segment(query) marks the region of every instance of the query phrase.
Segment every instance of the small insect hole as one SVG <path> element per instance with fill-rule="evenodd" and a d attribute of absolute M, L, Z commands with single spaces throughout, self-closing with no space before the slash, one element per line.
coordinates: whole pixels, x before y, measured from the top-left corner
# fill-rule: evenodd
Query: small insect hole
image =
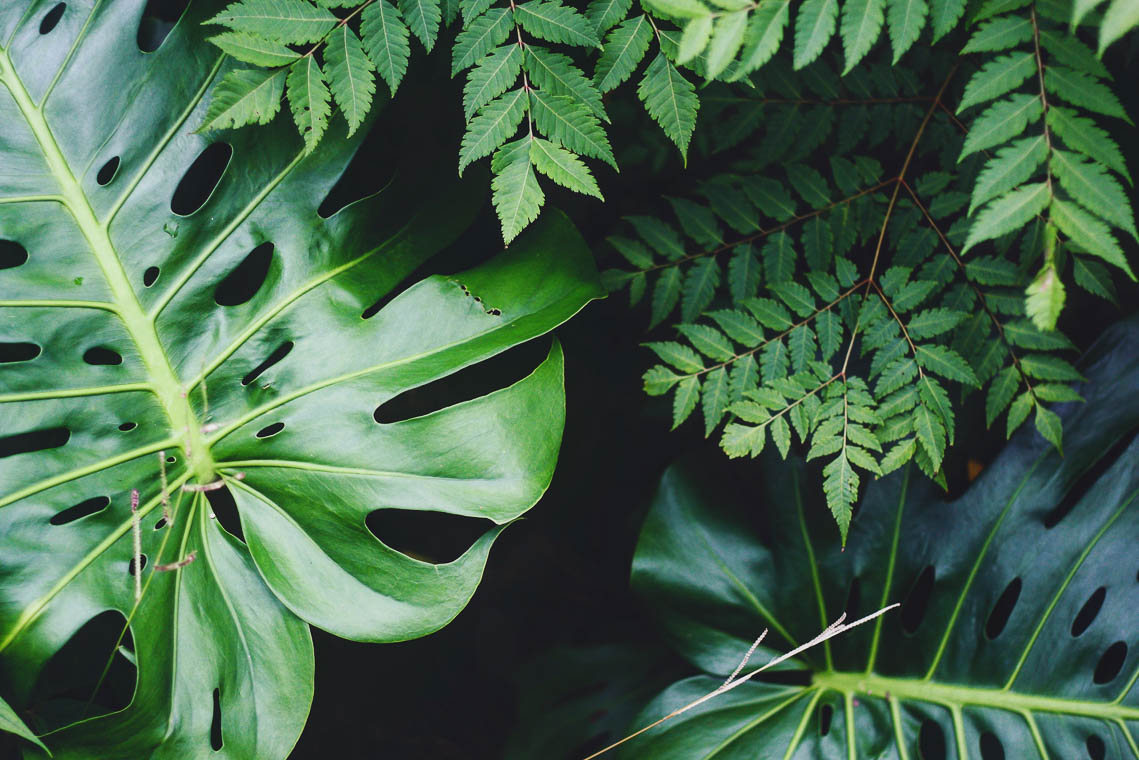
<path fill-rule="evenodd" d="M 927 719 L 922 722 L 919 732 L 919 744 L 920 756 L 922 760 L 946 760 L 946 745 L 944 733 L 940 725 L 933 720 Z"/>
<path fill-rule="evenodd" d="M 1071 637 L 1078 637 L 1084 633 L 1095 620 L 1102 606 L 1106 596 L 1106 587 L 1100 587 L 1089 597 L 1073 621 L 1071 629 Z"/>
<path fill-rule="evenodd" d="M 66 3 L 60 2 L 45 14 L 40 24 L 39 31 L 40 35 L 45 35 L 49 33 L 56 27 L 62 16 L 66 8 Z"/>
<path fill-rule="evenodd" d="M 1098 685 L 1110 683 L 1118 676 L 1124 664 L 1127 653 L 1127 644 L 1122 641 L 1118 641 L 1107 647 L 1096 666 L 1093 677 L 1093 682 Z"/>
<path fill-rule="evenodd" d="M 155 266 L 151 266 L 144 271 L 143 278 L 143 283 L 144 287 L 151 287 L 157 279 L 161 270 Z"/>
<path fill-rule="evenodd" d="M 104 346 L 97 346 L 89 349 L 84 353 L 83 358 L 87 364 L 98 366 L 104 366 L 117 365 L 121 364 L 123 360 L 121 354 L 111 349 Z"/>
<path fill-rule="evenodd" d="M 28 257 L 27 250 L 20 244 L 11 240 L 0 240 L 0 270 L 12 268 L 22 265 L 27 261 Z"/>
<path fill-rule="evenodd" d="M 122 422 L 118 427 L 119 430 L 123 432 L 128 432 L 133 430 L 137 427 L 137 423 L 133 422 Z"/>
<path fill-rule="evenodd" d="M 257 438 L 262 439 L 269 438 L 279 433 L 285 428 L 285 424 L 282 422 L 275 422 L 263 428 L 255 434 Z"/>
<path fill-rule="evenodd" d="M 154 526 L 154 530 L 160 530 L 166 526 L 167 522 L 164 517 L 158 520 Z"/>
<path fill-rule="evenodd" d="M 144 554 L 138 558 L 141 560 L 140 565 L 136 570 L 135 558 L 132 557 L 128 563 L 128 573 L 133 576 L 137 575 L 140 571 L 144 570 L 147 564 L 147 556 Z"/>
<path fill-rule="evenodd" d="M 1021 593 L 1022 581 L 1018 576 L 1008 584 L 995 604 L 986 623 L 985 630 L 986 635 L 989 640 L 994 640 L 1002 633 L 1009 620 Z"/>
<path fill-rule="evenodd" d="M 97 173 L 96 178 L 96 182 L 101 186 L 106 186 L 113 180 L 117 173 L 120 162 L 120 156 L 114 156 L 106 162 L 102 166 Z"/>
<path fill-rule="evenodd" d="M 1102 738 L 1097 735 L 1093 734 L 1088 736 L 1085 745 L 1090 760 L 1105 760 L 1106 756 L 1106 747 Z"/>
<path fill-rule="evenodd" d="M 176 462 L 177 461 L 176 457 L 171 455 L 172 456 L 167 456 L 165 460 L 167 464 L 172 464 Z"/>

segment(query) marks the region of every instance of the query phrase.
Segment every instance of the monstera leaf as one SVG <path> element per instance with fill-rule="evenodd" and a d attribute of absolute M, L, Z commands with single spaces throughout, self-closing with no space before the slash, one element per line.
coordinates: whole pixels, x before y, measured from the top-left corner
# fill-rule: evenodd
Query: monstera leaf
<path fill-rule="evenodd" d="M 284 758 L 303 727 L 313 690 L 313 655 L 308 623 L 356 640 L 393 641 L 421 636 L 444 626 L 470 600 L 500 527 L 534 505 L 552 476 L 564 420 L 562 357 L 557 344 L 533 374 L 502 390 L 409 419 L 377 422 L 376 409 L 406 390 L 432 382 L 550 330 L 601 293 L 588 252 L 565 219 L 553 218 L 495 260 L 454 278 L 432 276 L 380 303 L 421 262 L 455 237 L 476 211 L 463 189 L 437 185 L 426 169 L 400 178 L 391 189 L 322 218 L 318 209 L 347 167 L 357 143 L 338 135 L 312 156 L 282 117 L 267 129 L 199 136 L 206 94 L 228 67 L 198 30 L 217 4 L 195 2 L 156 52 L 142 53 L 135 42 L 146 1 L 5 3 L 0 6 L 0 334 L 7 361 L 0 370 L 0 693 L 40 731 L 57 758 Z M 118 651 L 137 666 L 137 681 L 128 707 L 59 727 L 27 708 L 48 661 L 90 620 L 110 610 L 129 618 L 129 637 Z M 423 510 L 486 518 L 489 529 L 460 559 L 437 565 L 409 557 L 376 540 L 364 520 L 382 509 Z M 218 524 L 207 498 L 223 487 L 235 498 L 244 542 Z M 138 490 L 138 568 L 131 501 Z"/>
<path fill-rule="evenodd" d="M 667 472 L 638 544 L 633 583 L 659 614 L 671 643 L 707 674 L 680 681 L 659 695 L 636 721 L 637 728 L 719 687 L 761 629 L 771 629 L 765 643 L 782 652 L 810 639 L 845 610 L 852 619 L 896 601 L 903 607 L 800 656 L 796 672 L 762 683 L 752 680 L 672 719 L 627 745 L 625 756 L 658 760 L 709 758 L 889 758 L 912 759 L 1139 758 L 1139 660 L 1135 610 L 1139 607 L 1139 466 L 1139 322 L 1111 328 L 1083 360 L 1085 404 L 1064 409 L 1065 449 L 1062 456 L 1036 433 L 1021 433 L 960 498 L 948 502 L 919 477 L 904 473 L 870 484 L 843 553 L 821 505 L 805 504 L 804 468 L 768 460 L 758 483 L 717 484 L 689 467 Z M 752 659 L 762 664 L 770 651 Z"/>

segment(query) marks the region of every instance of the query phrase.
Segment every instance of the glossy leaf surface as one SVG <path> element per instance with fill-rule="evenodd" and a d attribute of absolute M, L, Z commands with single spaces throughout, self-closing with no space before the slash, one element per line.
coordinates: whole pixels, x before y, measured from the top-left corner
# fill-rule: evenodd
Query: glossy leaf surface
<path fill-rule="evenodd" d="M 196 135 L 210 88 L 227 73 L 222 54 L 202 39 L 201 23 L 218 5 L 195 2 L 155 53 L 143 54 L 134 41 L 145 0 L 70 4 L 49 33 L 39 27 L 53 3 L 9 3 L 0 8 L 0 235 L 28 254 L 0 273 L 0 341 L 35 346 L 35 355 L 0 367 L 0 693 L 25 719 L 52 658 L 94 617 L 111 610 L 131 618 L 121 655 L 138 666 L 133 699 L 118 712 L 38 716 L 56 758 L 284 758 L 303 725 L 313 693 L 313 653 L 307 623 L 359 640 L 398 641 L 438 630 L 463 608 L 478 585 L 489 548 L 504 524 L 534 505 L 552 477 L 564 418 L 561 351 L 557 344 L 533 374 L 500 391 L 405 419 L 378 423 L 375 410 L 404 392 L 460 370 L 552 329 L 600 293 L 590 256 L 565 218 L 552 217 L 495 259 L 456 277 L 432 276 L 392 296 L 408 275 L 461 231 L 476 211 L 471 192 L 425 167 L 399 183 L 399 192 L 380 192 L 330 214 L 322 208 L 360 143 L 334 122 L 335 139 L 310 156 L 285 116 L 263 129 Z M 486 519 L 488 530 L 459 559 L 438 566 L 392 549 L 370 532 L 365 518 L 382 509 L 433 511 Z M 131 493 L 139 491 L 142 602 L 135 607 Z M 212 518 L 222 485 L 236 500 L 237 516 Z M 171 520 L 164 519 L 163 492 L 171 493 Z"/>
<path fill-rule="evenodd" d="M 634 723 L 637 728 L 719 687 L 763 627 L 771 630 L 752 667 L 811 638 L 844 611 L 851 620 L 896 601 L 902 608 L 806 653 L 795 662 L 806 686 L 751 681 L 663 724 L 629 745 L 624 756 L 660 760 L 675 758 L 1017 758 L 1136 757 L 1139 698 L 1134 610 L 1139 601 L 1135 547 L 1139 538 L 1138 403 L 1129 391 L 1139 383 L 1139 323 L 1113 327 L 1083 359 L 1086 403 L 1061 406 L 1065 433 L 1064 455 L 1026 427 L 959 499 L 949 502 L 908 470 L 872 483 L 852 524 L 847 550 L 842 553 L 820 505 L 804 503 L 804 469 L 767 457 L 761 480 L 718 490 L 705 474 L 678 466 L 667 473 L 642 533 L 634 561 L 633 582 L 662 620 L 667 637 L 680 653 L 707 673 L 678 682 L 658 696 Z"/>

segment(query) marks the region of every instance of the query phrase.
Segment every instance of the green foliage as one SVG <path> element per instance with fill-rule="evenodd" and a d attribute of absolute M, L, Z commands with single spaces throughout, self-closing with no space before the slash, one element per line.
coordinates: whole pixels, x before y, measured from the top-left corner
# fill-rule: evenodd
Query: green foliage
<path fill-rule="evenodd" d="M 980 242 L 1015 233 L 1043 217 L 1049 242 L 1042 264 L 1026 292 L 1026 312 L 1041 330 L 1054 329 L 1065 299 L 1065 286 L 1053 256 L 1057 228 L 1079 260 L 1091 255 L 1123 270 L 1133 281 L 1135 277 L 1112 230 L 1113 226 L 1137 238 L 1130 204 L 1113 172 L 1129 180 L 1116 143 L 1091 120 L 1068 106 L 1115 118 L 1127 118 L 1117 98 L 1102 81 L 1110 76 L 1089 47 L 1063 32 L 1063 21 L 1031 8 L 1012 8 L 984 22 L 964 49 L 995 54 L 970 79 L 957 111 L 986 105 L 975 119 L 960 157 L 982 150 L 993 150 L 974 187 L 969 214 L 976 213 L 962 254 Z M 1025 128 L 1030 126 L 1039 133 L 1025 138 Z"/>
<path fill-rule="evenodd" d="M 343 175 L 360 141 L 338 123 L 320 152 L 308 153 L 287 122 L 231 136 L 226 174 L 202 192 L 198 208 L 171 210 L 182 176 L 211 141 L 185 129 L 205 113 L 206 82 L 227 76 L 222 53 L 204 44 L 199 8 L 150 56 L 136 52 L 137 4 L 107 3 L 92 10 L 67 56 L 45 57 L 37 46 L 0 48 L 0 79 L 11 100 L 6 127 L 29 139 L 4 142 L 4 166 L 36 166 L 37 172 L 0 175 L 0 230 L 29 254 L 0 271 L 0 316 L 5 338 L 36 345 L 37 357 L 5 364 L 0 403 L 5 438 L 0 483 L 0 641 L 5 697 L 60 758 L 288 757 L 306 719 L 313 692 L 313 652 L 309 625 L 362 641 L 401 641 L 439 630 L 465 606 L 481 579 L 488 552 L 505 525 L 531 507 L 550 483 L 564 421 L 562 354 L 557 343 L 533 372 L 506 388 L 409 419 L 377 424 L 374 410 L 405 392 L 456 372 L 551 330 L 601 293 L 589 253 L 565 217 L 551 216 L 501 255 L 454 277 L 433 275 L 407 287 L 373 316 L 364 311 L 459 234 L 478 210 L 471 189 L 453 181 L 450 167 L 417 163 L 417 179 L 350 204 L 326 220 L 315 209 Z M 86 692 L 54 701 L 35 689 L 47 666 L 87 622 L 107 610 L 129 625 L 129 635 L 99 654 L 126 661 L 138 679 L 132 703 L 111 713 L 88 709 Z M 439 565 L 386 546 L 364 526 L 369 513 L 389 507 L 482 517 L 494 524 L 458 559 Z M 347 44 L 343 59 L 326 50 L 332 95 L 347 113 L 360 89 L 338 87 L 338 65 L 356 77 L 359 58 L 343 25 L 328 44 Z M 312 93 L 321 75 L 310 57 L 288 73 L 314 111 L 329 98 Z M 249 263 L 270 244 L 264 272 L 240 299 L 228 294 Z M 229 491 L 241 520 L 222 522 L 207 494 Z M 96 172 L 121 149 L 130 158 L 111 180 L 95 182 Z M 34 35 L 41 20 L 3 9 L 0 19 Z M 211 749 L 211 693 L 218 695 L 223 745 Z M 137 80 L 165 98 L 161 109 L 122 82 Z M 3 702 L 0 727 L 27 735 Z M 65 103 L 92 104 L 81 121 Z M 94 500 L 95 511 L 77 516 L 74 507 Z M 115 360 L 92 360 L 96 347 Z M 284 68 L 255 74 L 285 78 Z"/>
<path fill-rule="evenodd" d="M 1062 437 L 1047 404 L 1076 394 L 1053 395 L 1042 386 L 1080 378 L 1062 354 L 1072 345 L 1052 328 L 1067 298 L 1062 275 L 1067 251 L 1075 251 L 1077 284 L 1107 296 L 1110 277 L 1083 254 L 1091 251 L 1130 274 L 1130 267 L 1109 230 L 1091 211 L 1130 232 L 1134 226 L 1123 189 L 1103 166 L 1053 146 L 1041 135 L 1013 138 L 1019 124 L 1042 121 L 1040 99 L 1017 95 L 981 128 L 984 136 L 964 135 L 937 101 L 954 68 L 949 60 L 931 57 L 900 87 L 894 69 L 880 65 L 855 70 L 842 79 L 822 60 L 796 86 L 719 102 L 707 144 L 748 141 L 734 170 L 701 183 L 696 197 L 670 200 L 672 215 L 629 218 L 632 234 L 609 238 L 626 265 L 605 273 L 610 289 L 628 288 L 634 305 L 650 293 L 650 329 L 674 317 L 676 336 L 647 343 L 661 361 L 644 375 L 648 395 L 673 394 L 673 428 L 700 409 L 706 437 L 719 430 L 720 446 L 729 457 L 758 457 L 770 439 L 785 458 L 793 445 L 824 464 L 823 490 L 843 536 L 866 476 L 879 477 L 913 460 L 925 474 L 943 484 L 942 461 L 955 436 L 957 395 L 984 389 L 990 426 L 1008 410 L 1008 435 L 1034 411 L 1037 428 L 1059 448 Z M 883 166 L 873 155 L 883 139 L 901 147 L 899 165 Z M 1044 161 L 1052 162 L 1054 180 L 1032 182 Z M 1088 205 L 1049 195 L 1061 190 Z M 975 75 L 965 86 L 965 95 L 977 91 Z M 987 158 L 995 140 L 1008 143 Z M 787 71 L 778 60 L 769 69 Z"/>
<path fill-rule="evenodd" d="M 626 734 L 721 688 L 760 631 L 769 632 L 742 674 L 808 641 L 843 613 L 848 623 L 894 602 L 902 608 L 806 651 L 782 665 L 802 678 L 764 683 L 758 678 L 712 697 L 619 748 L 618 757 L 684 760 L 694 757 L 924 757 L 937 744 L 962 757 L 1083 757 L 1095 744 L 1117 759 L 1136 755 L 1129 727 L 1139 716 L 1133 661 L 1128 651 L 1134 624 L 1128 601 L 1112 591 L 1135 586 L 1135 563 L 1119 561 L 1139 537 L 1139 523 L 1132 501 L 1139 479 L 1134 465 L 1139 406 L 1116 389 L 1139 383 L 1139 323 L 1111 329 L 1085 360 L 1090 381 L 1088 404 L 1068 406 L 1062 415 L 1070 443 L 1063 456 L 1043 440 L 1020 436 L 953 503 L 914 477 L 911 468 L 870 485 L 851 527 L 850 542 L 841 554 L 832 531 L 819 530 L 807 466 L 764 454 L 759 473 L 724 472 L 706 463 L 689 462 L 667 470 L 643 526 L 633 563 L 632 584 L 659 621 L 665 640 L 700 673 L 678 680 L 648 703 Z M 1058 431 L 1059 419 L 1048 415 L 1043 430 Z M 1066 666 L 1054 667 L 1060 650 Z"/>

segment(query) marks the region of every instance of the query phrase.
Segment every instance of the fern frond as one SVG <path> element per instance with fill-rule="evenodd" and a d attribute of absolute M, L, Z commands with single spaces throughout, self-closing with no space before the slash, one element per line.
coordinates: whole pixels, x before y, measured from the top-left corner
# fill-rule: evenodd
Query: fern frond
<path fill-rule="evenodd" d="M 238 0 L 204 23 L 223 25 L 234 31 L 285 44 L 302 44 L 319 40 L 332 30 L 338 19 L 327 9 L 318 7 L 304 0 Z"/>
<path fill-rule="evenodd" d="M 514 20 L 528 33 L 546 41 L 587 47 L 601 48 L 600 41 L 588 19 L 574 9 L 564 5 L 558 0 L 531 0 L 518 5 L 514 9 Z"/>
<path fill-rule="evenodd" d="M 298 60 L 302 56 L 281 43 L 250 34 L 239 32 L 226 32 L 209 38 L 208 41 L 219 47 L 222 51 L 239 61 L 257 66 L 270 67 L 286 66 Z"/>
<path fill-rule="evenodd" d="M 536 219 L 545 199 L 531 165 L 530 154 L 528 150 L 524 152 L 514 151 L 510 160 L 497 172 L 492 181 L 492 200 L 501 223 L 504 242 L 508 244 L 528 225 Z"/>
<path fill-rule="evenodd" d="M 638 95 L 650 115 L 661 127 L 667 136 L 676 144 L 686 162 L 688 145 L 695 127 L 699 102 L 693 85 L 685 79 L 670 61 L 661 52 L 650 64 L 638 87 Z"/>
<path fill-rule="evenodd" d="M 397 9 L 386 0 L 377 0 L 365 8 L 361 15 L 361 25 L 362 41 L 368 56 L 375 65 L 379 74 L 388 85 L 393 97 L 406 72 L 410 55 L 409 30 L 402 20 Z"/>
<path fill-rule="evenodd" d="M 266 124 L 274 117 L 280 108 L 286 75 L 283 69 L 267 70 L 235 70 L 227 73 L 213 90 L 210 104 L 199 132 L 211 130 L 240 127 L 249 124 Z"/>
<path fill-rule="evenodd" d="M 324 75 L 314 58 L 310 56 L 290 69 L 286 79 L 289 104 L 296 124 L 305 142 L 306 153 L 312 153 L 327 128 L 331 112 L 330 100 L 331 94 L 327 86 Z"/>
<path fill-rule="evenodd" d="M 466 166 L 478 159 L 491 154 L 516 132 L 525 114 L 527 93 L 520 87 L 496 99 L 486 106 L 469 124 L 460 147 L 458 168 L 460 175 Z"/>
<path fill-rule="evenodd" d="M 348 25 L 341 25 L 328 39 L 325 49 L 325 59 L 330 87 L 333 98 L 348 122 L 349 127 L 348 134 L 352 135 L 363 122 L 371 106 L 375 88 L 372 63 L 365 54 L 360 40 Z"/>
<path fill-rule="evenodd" d="M 586 106 L 602 121 L 608 122 L 609 118 L 602 103 L 601 94 L 596 87 L 573 62 L 568 56 L 548 51 L 538 46 L 528 45 L 526 49 L 527 71 L 531 81 L 541 89 L 554 95 L 566 96 Z"/>
<path fill-rule="evenodd" d="M 603 50 L 597 62 L 594 73 L 594 81 L 601 92 L 607 92 L 615 88 L 628 79 L 643 59 L 652 39 L 652 28 L 646 16 L 639 15 L 621 23 L 609 33 Z"/>
<path fill-rule="evenodd" d="M 436 41 L 442 19 L 442 15 L 439 0 L 399 0 L 399 7 L 402 15 L 411 31 L 422 43 L 428 53 L 432 50 Z"/>
<path fill-rule="evenodd" d="M 586 106 L 566 96 L 549 94 L 539 90 L 532 90 L 530 94 L 531 112 L 536 126 L 546 137 L 579 154 L 602 160 L 617 168 L 608 139 L 597 118 Z"/>
<path fill-rule="evenodd" d="M 470 73 L 464 89 L 464 117 L 469 121 L 475 113 L 488 103 L 501 95 L 515 83 L 521 70 L 523 55 L 521 48 L 515 43 L 498 48 L 480 61 Z"/>

